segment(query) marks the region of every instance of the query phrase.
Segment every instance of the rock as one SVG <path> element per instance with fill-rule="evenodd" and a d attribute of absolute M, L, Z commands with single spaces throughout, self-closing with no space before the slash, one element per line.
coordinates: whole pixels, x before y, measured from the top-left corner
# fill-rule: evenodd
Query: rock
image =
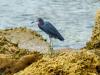
<path fill-rule="evenodd" d="M 96 19 L 95 26 L 93 28 L 91 40 L 88 42 L 87 43 L 86 48 L 89 49 L 99 49 L 99 53 L 100 51 L 100 10 L 98 10 L 96 14 Z"/>
<path fill-rule="evenodd" d="M 97 75 L 96 65 L 97 67 L 100 63 L 99 62 L 99 57 L 93 53 L 89 51 L 85 51 L 85 50 L 83 51 L 69 51 L 60 53 L 55 56 L 51 58 L 52 57 L 44 57 L 35 63 L 31 64 L 30 66 L 19 72 L 13 75 Z"/>
<path fill-rule="evenodd" d="M 41 59 L 43 55 L 38 52 L 26 50 L 27 49 L 20 49 L 17 44 L 13 43 L 10 41 L 8 41 L 6 37 L 2 34 L 0 36 L 0 75 L 7 75 L 5 74 L 10 75 L 8 74 L 12 75 L 17 72 L 21 70 L 22 70 L 28 66 L 32 63 L 37 61 Z"/>
<path fill-rule="evenodd" d="M 93 49 L 94 50 L 96 54 L 100 56 L 100 10 L 98 10 L 96 14 L 96 19 L 95 26 L 93 28 L 92 35 L 90 41 L 86 43 L 86 47 L 84 47 L 88 50 L 92 50 Z"/>
<path fill-rule="evenodd" d="M 25 55 L 16 60 L 16 62 L 12 63 L 14 64 L 7 69 L 7 67 L 4 72 L 6 74 L 10 74 L 8 73 L 13 74 L 21 70 L 22 70 L 34 62 L 36 62 L 42 58 L 42 54 L 38 53 L 39 52 L 34 52 L 34 53 L 27 55 Z"/>
<path fill-rule="evenodd" d="M 24 49 L 22 48 L 27 49 L 31 51 L 37 51 L 41 53 L 47 53 L 50 48 L 49 44 L 44 40 L 46 39 L 43 39 L 41 35 L 40 35 L 36 32 L 26 28 L 16 28 L 14 29 L 7 29 L 3 31 L 1 31 L 4 36 L 5 36 L 8 41 L 11 41 L 11 43 L 16 44 L 17 44 L 19 48 Z"/>
<path fill-rule="evenodd" d="M 96 69 L 99 74 L 100 74 L 100 65 L 96 66 Z"/>
<path fill-rule="evenodd" d="M 9 65 L 10 67 L 12 63 L 13 64 L 15 61 L 16 60 L 12 58 L 14 57 L 10 56 L 12 55 L 0 54 L 0 70 L 1 70 L 8 67 Z"/>

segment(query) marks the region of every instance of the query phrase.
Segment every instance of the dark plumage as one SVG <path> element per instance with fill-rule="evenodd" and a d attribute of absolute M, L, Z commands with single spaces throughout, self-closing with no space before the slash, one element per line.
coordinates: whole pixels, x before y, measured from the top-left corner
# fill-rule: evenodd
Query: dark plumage
<path fill-rule="evenodd" d="M 54 26 L 49 22 L 45 22 L 42 18 L 38 18 L 38 24 L 39 28 L 49 35 L 51 37 L 53 37 L 59 39 L 60 41 L 64 41 L 64 38 L 62 36 Z"/>
<path fill-rule="evenodd" d="M 60 41 L 64 41 L 64 38 L 62 36 L 54 26 L 49 22 L 45 21 L 41 18 L 38 18 L 38 27 L 42 30 L 49 35 L 51 48 L 49 49 L 51 50 L 49 50 L 52 55 L 53 51 L 53 44 L 51 39 L 52 37 L 55 38 L 59 39 Z M 34 23 L 33 21 L 32 23 Z M 48 53 L 49 53 L 49 52 L 48 51 Z"/>

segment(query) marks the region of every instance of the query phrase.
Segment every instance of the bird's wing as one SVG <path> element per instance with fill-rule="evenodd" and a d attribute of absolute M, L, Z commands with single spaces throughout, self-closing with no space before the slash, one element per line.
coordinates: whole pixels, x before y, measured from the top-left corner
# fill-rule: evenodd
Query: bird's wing
<path fill-rule="evenodd" d="M 58 30 L 49 22 L 45 22 L 45 26 L 47 26 L 49 32 L 53 33 L 51 34 L 57 34 L 55 35 L 59 34 Z"/>
<path fill-rule="evenodd" d="M 42 30 L 46 32 L 48 34 L 52 36 L 61 40 L 65 40 L 64 39 L 55 27 L 49 22 L 45 22 L 45 23 L 42 28 Z"/>

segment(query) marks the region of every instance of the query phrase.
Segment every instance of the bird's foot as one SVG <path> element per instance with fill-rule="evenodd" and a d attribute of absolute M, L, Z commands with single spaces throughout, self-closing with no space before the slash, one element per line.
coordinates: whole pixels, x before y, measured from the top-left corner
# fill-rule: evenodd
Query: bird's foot
<path fill-rule="evenodd" d="M 50 47 L 49 51 L 48 49 L 48 53 L 51 57 L 54 53 L 54 51 L 52 47 Z"/>

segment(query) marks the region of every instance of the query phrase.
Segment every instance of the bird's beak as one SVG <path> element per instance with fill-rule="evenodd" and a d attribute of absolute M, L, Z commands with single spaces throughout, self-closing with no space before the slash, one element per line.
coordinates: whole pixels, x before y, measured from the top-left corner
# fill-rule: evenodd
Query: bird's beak
<path fill-rule="evenodd" d="M 38 23 L 38 21 L 32 21 L 31 24 L 36 23 Z"/>
<path fill-rule="evenodd" d="M 32 24 L 36 22 L 32 21 L 31 24 Z"/>

